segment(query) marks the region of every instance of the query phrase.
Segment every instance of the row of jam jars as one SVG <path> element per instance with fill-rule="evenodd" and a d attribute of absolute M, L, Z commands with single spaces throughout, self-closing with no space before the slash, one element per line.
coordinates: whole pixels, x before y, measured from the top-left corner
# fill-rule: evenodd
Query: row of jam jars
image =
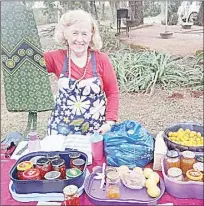
<path fill-rule="evenodd" d="M 78 187 L 74 185 L 70 185 L 66 186 L 63 190 L 64 196 L 64 202 L 65 206 L 79 206 L 80 204 L 80 200 L 78 192 Z"/>

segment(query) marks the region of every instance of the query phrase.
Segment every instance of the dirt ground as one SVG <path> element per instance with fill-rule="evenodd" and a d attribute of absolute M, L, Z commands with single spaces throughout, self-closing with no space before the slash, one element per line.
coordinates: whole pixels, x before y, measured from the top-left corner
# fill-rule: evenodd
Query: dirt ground
<path fill-rule="evenodd" d="M 165 26 L 160 24 L 153 24 L 152 26 L 144 27 L 146 28 L 137 29 L 131 28 L 129 38 L 126 36 L 124 32 L 121 35 L 121 39 L 129 44 L 135 45 L 137 46 L 146 47 L 150 49 L 158 51 L 167 52 L 171 54 L 184 56 L 191 55 L 195 55 L 196 51 L 199 50 L 203 50 L 203 27 L 199 26 L 195 26 L 193 25 L 191 29 L 184 29 L 179 25 L 168 26 L 167 29 L 168 31 L 173 32 L 173 34 L 172 38 L 168 39 L 162 39 L 159 34 L 165 32 Z"/>
<path fill-rule="evenodd" d="M 176 123 L 184 121 L 191 121 L 203 123 L 203 96 L 199 94 L 195 95 L 189 90 L 184 90 L 164 91 L 157 88 L 153 96 L 149 96 L 145 94 L 120 94 L 120 102 L 119 121 L 121 122 L 125 120 L 135 120 L 139 122 L 150 132 L 154 134 L 161 130 L 163 130 L 170 125 Z M 156 30 L 153 26 L 148 28 L 132 31 L 129 40 L 137 42 L 136 44 L 147 46 L 153 49 L 164 49 L 169 52 L 174 51 L 181 55 L 194 54 L 196 50 L 202 49 L 202 38 L 200 34 L 196 34 L 194 38 L 190 38 L 189 34 L 185 34 L 181 36 L 177 32 L 171 40 L 160 39 L 159 36 L 160 30 Z M 12 113 L 7 111 L 5 100 L 3 80 L 3 75 L 1 75 L 1 139 L 4 139 L 8 133 L 14 131 L 23 132 L 26 128 L 28 113 Z M 41 136 L 45 135 L 47 123 L 50 113 L 50 112 L 43 112 L 38 114 L 38 131 Z M 41 41 L 43 48 L 53 48 L 53 40 L 49 38 L 41 38 Z M 50 79 L 53 93 L 56 93 L 57 79 L 51 74 Z M 42 25 L 40 29 L 44 28 Z"/>

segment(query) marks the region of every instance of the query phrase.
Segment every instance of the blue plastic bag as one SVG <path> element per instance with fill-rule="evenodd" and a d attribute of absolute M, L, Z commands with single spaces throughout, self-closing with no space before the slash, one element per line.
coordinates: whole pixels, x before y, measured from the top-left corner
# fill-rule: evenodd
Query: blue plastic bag
<path fill-rule="evenodd" d="M 126 165 L 131 168 L 138 166 L 143 167 L 149 163 L 153 159 L 154 145 L 154 140 L 153 136 L 149 134 L 145 128 L 141 126 L 138 122 L 128 120 L 120 124 L 114 125 L 111 130 L 111 131 L 104 134 L 104 143 L 105 151 L 107 158 L 107 164 L 113 166 L 117 166 Z"/>

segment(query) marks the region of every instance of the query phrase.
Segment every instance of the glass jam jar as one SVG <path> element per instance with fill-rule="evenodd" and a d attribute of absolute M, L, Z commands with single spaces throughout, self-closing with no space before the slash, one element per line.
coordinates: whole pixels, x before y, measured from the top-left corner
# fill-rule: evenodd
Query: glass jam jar
<path fill-rule="evenodd" d="M 203 174 L 199 171 L 197 171 L 193 169 L 189 170 L 186 172 L 187 181 L 202 181 L 203 177 Z"/>
<path fill-rule="evenodd" d="M 58 159 L 53 161 L 52 162 L 52 170 L 55 171 L 59 171 L 61 173 L 60 178 L 61 179 L 66 179 L 66 167 L 64 159 Z"/>
<path fill-rule="evenodd" d="M 76 168 L 81 169 L 79 170 L 83 171 L 85 163 L 85 160 L 81 159 L 77 158 L 79 159 L 75 159 L 71 162 L 73 163 L 73 167 Z"/>
<path fill-rule="evenodd" d="M 187 171 L 193 168 L 193 164 L 195 163 L 195 153 L 191 151 L 184 151 L 182 152 L 181 163 L 181 169 L 184 175 L 185 174 L 186 174 Z"/>
<path fill-rule="evenodd" d="M 47 155 L 48 160 L 51 162 L 55 160 L 60 159 L 60 157 L 58 153 L 54 152 L 49 152 Z"/>
<path fill-rule="evenodd" d="M 182 181 L 183 179 L 182 170 L 181 169 L 176 167 L 171 167 L 173 168 L 168 169 L 167 173 L 168 177 L 174 180 L 178 181 Z"/>
<path fill-rule="evenodd" d="M 74 159 L 78 159 L 80 157 L 80 153 L 78 152 L 72 152 L 69 154 L 70 162 L 70 168 L 73 168 L 73 161 Z"/>
<path fill-rule="evenodd" d="M 166 162 L 166 166 L 167 170 L 173 167 L 180 168 L 180 162 L 179 153 L 177 151 L 173 150 L 169 150 L 166 155 L 166 160 L 165 158 Z"/>
<path fill-rule="evenodd" d="M 17 175 L 19 180 L 23 180 L 23 172 L 29 169 L 33 168 L 33 163 L 30 161 L 24 161 L 20 163 L 17 165 Z"/>
<path fill-rule="evenodd" d="M 40 170 L 41 178 L 44 179 L 45 174 L 49 172 L 52 169 L 50 161 L 46 158 L 44 157 L 45 158 L 41 158 L 37 160 L 36 164 L 36 168 Z"/>
<path fill-rule="evenodd" d="M 107 181 L 106 190 L 106 195 L 108 199 L 119 199 L 120 197 L 120 183 L 121 185 L 119 173 L 117 172 L 112 171 L 107 174 L 106 183 Z"/>
<path fill-rule="evenodd" d="M 35 168 L 31 168 L 31 169 L 24 171 L 22 175 L 24 180 L 41 180 L 41 177 L 40 170 Z"/>
<path fill-rule="evenodd" d="M 78 193 L 78 187 L 74 185 L 70 185 L 66 186 L 63 190 L 64 196 L 64 202 L 65 206 L 74 206 L 72 205 L 79 206 L 80 204 L 80 199 Z"/>

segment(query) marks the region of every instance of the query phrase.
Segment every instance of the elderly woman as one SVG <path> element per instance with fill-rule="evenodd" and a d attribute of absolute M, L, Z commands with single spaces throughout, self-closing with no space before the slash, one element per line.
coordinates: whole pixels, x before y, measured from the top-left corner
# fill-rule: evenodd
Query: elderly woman
<path fill-rule="evenodd" d="M 55 107 L 48 122 L 48 134 L 60 134 L 64 135 L 73 134 L 82 134 L 84 135 L 93 134 L 95 130 L 102 134 L 110 130 L 112 125 L 118 120 L 119 97 L 119 91 L 115 72 L 108 56 L 104 53 L 100 51 L 102 44 L 101 38 L 99 34 L 98 28 L 94 20 L 89 13 L 82 10 L 72 10 L 62 16 L 55 32 L 55 37 L 61 44 L 67 46 L 66 50 L 58 50 L 46 52 L 44 55 L 48 72 L 55 73 L 58 78 L 58 90 Z"/>

